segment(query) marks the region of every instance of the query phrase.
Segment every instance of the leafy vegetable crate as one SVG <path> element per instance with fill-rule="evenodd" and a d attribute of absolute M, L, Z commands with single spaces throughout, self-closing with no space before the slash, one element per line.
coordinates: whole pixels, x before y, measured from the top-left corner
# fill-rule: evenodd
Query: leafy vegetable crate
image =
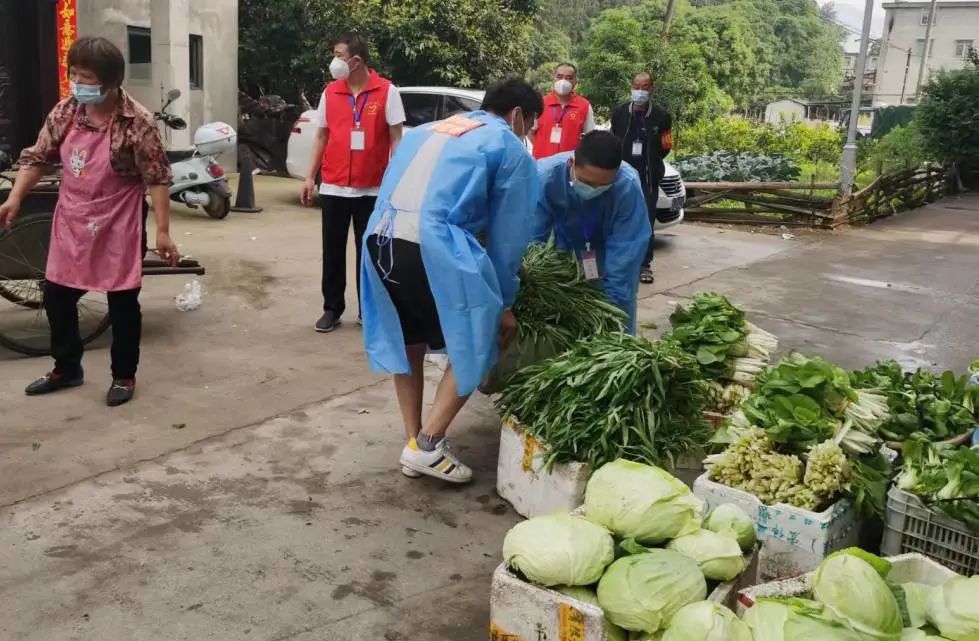
<path fill-rule="evenodd" d="M 931 509 L 922 503 L 916 496 L 893 485 L 888 493 L 883 537 L 881 545 L 881 554 L 920 553 L 965 576 L 979 574 L 979 534 L 971 531 L 963 524 Z"/>
<path fill-rule="evenodd" d="M 522 580 L 507 567 L 503 562 L 494 572 L 491 590 L 490 641 L 537 641 L 542 638 L 551 641 L 606 641 L 604 612 L 600 607 L 577 600 L 551 589 L 539 587 Z M 738 592 L 757 582 L 757 553 L 753 552 L 749 556 L 745 571 L 734 580 L 720 584 L 708 595 L 708 599 L 733 609 Z"/>
<path fill-rule="evenodd" d="M 764 580 L 773 580 L 796 576 L 814 569 L 829 553 L 857 545 L 859 532 L 857 513 L 851 500 L 843 499 L 822 512 L 813 512 L 785 504 L 766 506 L 753 494 L 712 481 L 704 473 L 694 482 L 694 494 L 708 503 L 709 510 L 725 503 L 732 503 L 744 509 L 755 521 L 757 536 L 762 545 L 759 555 L 759 575 Z"/>
<path fill-rule="evenodd" d="M 893 564 L 888 579 L 898 583 L 915 582 L 933 586 L 940 585 L 957 574 L 953 571 L 920 554 L 904 554 L 886 558 Z M 810 572 L 794 578 L 757 585 L 740 590 L 736 602 L 735 612 L 741 617 L 759 598 L 772 597 L 803 597 L 809 593 L 814 572 Z"/>
<path fill-rule="evenodd" d="M 502 426 L 497 475 L 497 493 L 512 505 L 517 513 L 527 518 L 545 515 L 560 511 L 570 512 L 582 504 L 586 484 L 589 474 L 588 465 L 581 463 L 556 464 L 550 472 L 544 469 L 543 458 L 538 455 L 542 447 L 537 439 L 528 434 L 511 421 L 505 421 Z"/>

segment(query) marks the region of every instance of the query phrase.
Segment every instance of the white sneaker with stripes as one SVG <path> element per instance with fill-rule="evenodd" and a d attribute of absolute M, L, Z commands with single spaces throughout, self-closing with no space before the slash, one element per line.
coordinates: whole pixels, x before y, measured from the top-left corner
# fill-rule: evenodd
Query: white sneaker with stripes
<path fill-rule="evenodd" d="M 424 451 L 419 448 L 415 439 L 411 439 L 402 452 L 400 462 L 402 466 L 402 471 L 407 476 L 411 476 L 407 471 L 434 477 L 452 483 L 466 483 L 472 479 L 472 470 L 460 461 L 452 451 L 447 439 L 443 438 L 436 446 L 433 451 Z"/>

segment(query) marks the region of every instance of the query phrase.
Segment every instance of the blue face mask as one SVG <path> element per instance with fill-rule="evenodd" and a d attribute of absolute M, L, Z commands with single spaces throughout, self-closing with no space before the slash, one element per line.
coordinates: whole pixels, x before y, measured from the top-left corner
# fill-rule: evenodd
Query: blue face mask
<path fill-rule="evenodd" d="M 70 86 L 72 95 L 79 104 L 99 104 L 106 98 L 102 93 L 102 87 L 99 85 L 91 85 L 81 84 L 71 81 Z"/>
<path fill-rule="evenodd" d="M 571 185 L 576 194 L 583 200 L 591 200 L 600 196 L 611 188 L 612 184 L 596 187 L 586 184 L 573 177 Z"/>
<path fill-rule="evenodd" d="M 635 89 L 631 91 L 632 103 L 643 104 L 649 102 L 650 92 L 645 90 L 637 90 Z"/>

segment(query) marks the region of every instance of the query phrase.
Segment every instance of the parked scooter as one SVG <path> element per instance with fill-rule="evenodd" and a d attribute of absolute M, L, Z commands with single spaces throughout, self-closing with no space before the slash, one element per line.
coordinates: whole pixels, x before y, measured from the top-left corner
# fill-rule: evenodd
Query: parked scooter
<path fill-rule="evenodd" d="M 174 175 L 169 187 L 170 200 L 183 203 L 192 208 L 201 207 L 211 218 L 224 219 L 231 209 L 231 191 L 224 170 L 216 159 L 219 155 L 234 149 L 237 143 L 237 134 L 234 128 L 222 122 L 215 122 L 202 125 L 195 131 L 192 149 L 166 151 Z M 166 100 L 159 111 L 154 114 L 154 119 L 173 131 L 187 129 L 187 123 L 181 118 L 167 112 L 167 108 L 181 96 L 181 91 L 174 89 L 166 93 Z"/>

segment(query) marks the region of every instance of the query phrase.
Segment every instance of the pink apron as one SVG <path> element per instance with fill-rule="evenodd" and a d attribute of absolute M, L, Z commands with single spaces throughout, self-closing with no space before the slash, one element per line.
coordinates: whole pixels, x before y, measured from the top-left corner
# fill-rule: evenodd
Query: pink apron
<path fill-rule="evenodd" d="M 119 175 L 110 167 L 110 133 L 114 120 L 102 131 L 94 131 L 80 124 L 76 119 L 60 147 L 63 175 L 58 202 L 54 215 L 45 278 L 57 284 L 82 290 L 109 292 L 135 289 L 141 286 L 142 262 L 142 201 L 145 189 L 140 177 Z"/>

